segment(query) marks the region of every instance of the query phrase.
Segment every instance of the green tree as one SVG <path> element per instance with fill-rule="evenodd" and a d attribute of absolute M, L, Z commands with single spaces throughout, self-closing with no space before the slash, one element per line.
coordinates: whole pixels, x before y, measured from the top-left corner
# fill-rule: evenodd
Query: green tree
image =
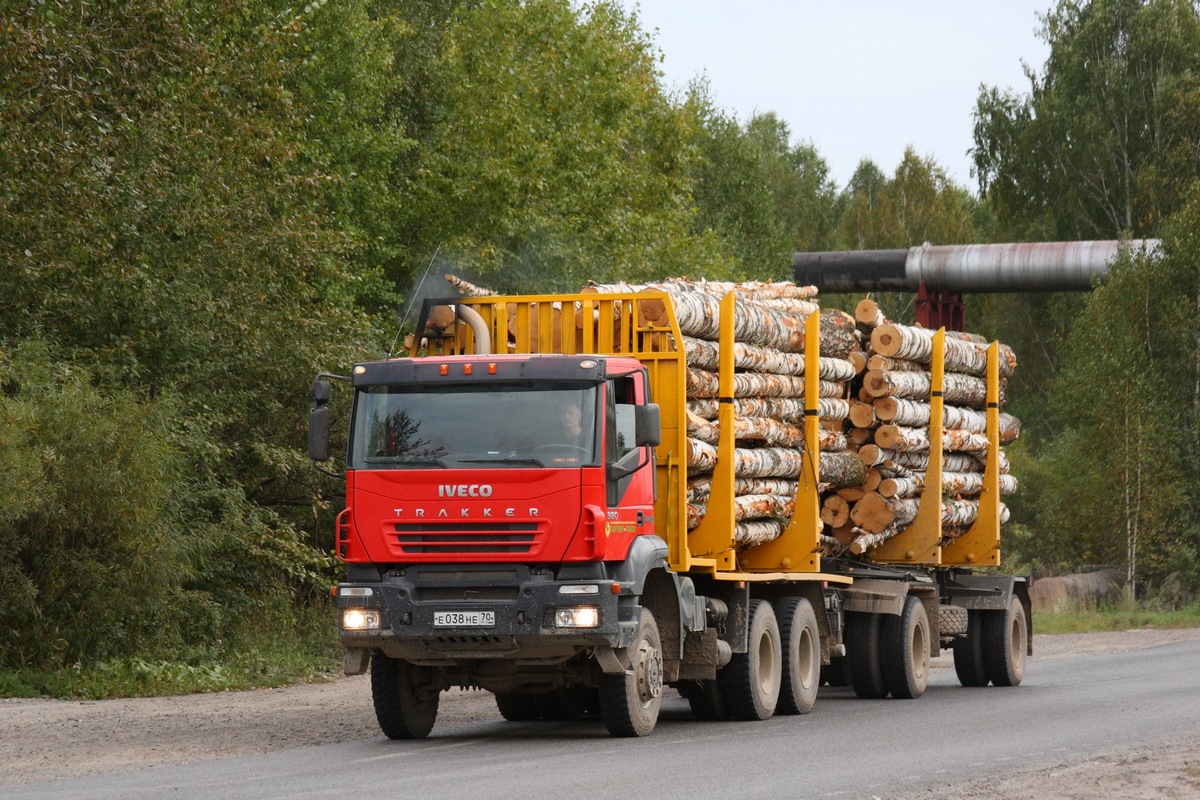
<path fill-rule="evenodd" d="M 121 6 L 74 4 L 64 0 L 5 10 L 0 18 L 0 66 L 7 78 L 0 87 L 0 347 L 16 350 L 43 338 L 59 343 L 55 356 L 5 365 L 13 387 L 54 385 L 36 376 L 47 367 L 84 377 L 27 396 L 24 388 L 4 401 L 7 412 L 32 420 L 24 461 L 32 470 L 45 449 L 72 453 L 55 470 L 44 470 L 46 495 L 64 500 L 15 514 L 15 531 L 56 530 L 57 561 L 96 576 L 95 587 L 135 587 L 154 576 L 118 575 L 100 580 L 113 563 L 142 571 L 141 558 L 162 559 L 161 572 L 177 575 L 178 617 L 196 620 L 213 611 L 204 631 L 212 642 L 228 636 L 241 620 L 318 584 L 319 552 L 301 545 L 299 530 L 313 523 L 313 475 L 302 455 L 304 390 L 316 369 L 378 350 L 371 321 L 353 308 L 379 290 L 345 268 L 357 243 L 326 210 L 328 176 L 305 150 L 307 111 L 290 88 L 303 53 L 296 47 L 302 21 L 257 7 L 147 0 Z M 32 583 L 33 613 L 65 629 L 93 618 L 71 602 L 70 571 L 43 569 Z M 79 461 L 72 441 L 50 428 L 61 411 L 53 401 L 55 390 L 78 398 L 94 419 L 78 419 L 80 452 L 105 467 L 98 472 Z M 71 654 L 98 657 L 112 651 L 86 637 Z M 87 533 L 94 509 L 126 515 Z M 142 480 L 145 490 L 127 491 L 128 503 L 111 496 Z M 116 562 L 129 548 L 143 548 L 138 557 Z M 111 640 L 133 647 L 133 636 Z M 170 531 L 178 539 L 157 544 Z"/>
<path fill-rule="evenodd" d="M 928 242 L 934 244 L 957 244 L 977 241 L 980 235 L 975 225 L 977 201 L 948 177 L 944 169 L 931 158 L 920 158 L 910 146 L 890 179 L 870 160 L 861 161 L 838 201 L 839 223 L 837 237 L 839 244 L 846 249 L 906 249 Z M 913 295 L 909 293 L 880 293 L 874 297 L 890 320 L 913 322 Z M 850 296 L 829 296 L 829 302 L 851 310 L 859 298 Z"/>
<path fill-rule="evenodd" d="M 1195 4 L 1186 0 L 1061 0 L 1044 19 L 1041 36 L 1050 46 L 1050 55 L 1041 74 L 1027 69 L 1031 89 L 1026 95 L 984 86 L 975 107 L 974 165 L 981 191 L 987 195 L 1012 237 L 1028 240 L 1111 239 L 1127 231 L 1139 236 L 1152 233 L 1161 221 L 1178 208 L 1189 179 L 1200 174 L 1200 136 L 1200 21 Z"/>
<path fill-rule="evenodd" d="M 1194 549 L 1196 493 L 1188 477 L 1197 465 L 1197 389 L 1200 379 L 1196 356 L 1197 302 L 1200 292 L 1194 246 L 1179 238 L 1170 244 L 1166 256 L 1126 255 L 1113 265 L 1108 282 L 1086 297 L 1082 315 L 1068 338 L 1046 411 L 1057 432 L 1040 448 L 1023 485 L 1024 518 L 1035 530 L 1034 541 L 1044 547 L 1043 534 L 1057 545 L 1043 548 L 1040 556 L 1062 564 L 1121 564 L 1127 567 L 1130 584 L 1160 580 L 1173 569 L 1180 544 Z"/>
<path fill-rule="evenodd" d="M 540 0 L 519 4 L 487 0 L 459 9 L 446 33 L 437 70 L 443 91 L 437 118 L 423 136 L 424 149 L 406 171 L 403 192 L 409 204 L 405 229 L 426 259 L 441 245 L 457 267 L 485 275 L 486 283 L 501 290 L 546 291 L 577 288 L 589 279 L 664 277 L 718 262 L 707 239 L 689 234 L 692 208 L 688 191 L 689 129 L 686 117 L 662 94 L 649 41 L 617 4 L 606 1 L 579 7 L 565 0 Z"/>

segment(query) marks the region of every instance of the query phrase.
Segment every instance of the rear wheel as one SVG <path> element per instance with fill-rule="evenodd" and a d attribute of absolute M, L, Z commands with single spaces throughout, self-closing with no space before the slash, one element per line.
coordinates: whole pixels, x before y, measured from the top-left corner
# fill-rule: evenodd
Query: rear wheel
<path fill-rule="evenodd" d="M 883 672 L 880 648 L 881 619 L 879 614 L 859 612 L 851 612 L 846 615 L 846 633 L 847 661 L 850 684 L 858 698 L 879 699 L 887 696 L 888 692 Z"/>
<path fill-rule="evenodd" d="M 930 657 L 930 630 L 928 616 L 923 602 L 915 596 L 906 597 L 901 616 L 885 616 L 882 623 L 882 664 L 886 686 L 893 697 L 899 699 L 911 699 L 919 697 L 925 690 L 928 682 Z"/>
<path fill-rule="evenodd" d="M 643 607 L 640 617 L 638 632 L 633 644 L 627 649 L 632 665 L 632 675 L 601 675 L 599 687 L 599 699 L 602 716 L 611 735 L 622 737 L 635 737 L 648 735 L 655 726 L 660 711 L 663 680 L 662 654 L 658 627 L 652 613 Z"/>
<path fill-rule="evenodd" d="M 786 715 L 806 714 L 811 710 L 815 702 L 821 678 L 821 654 L 820 638 L 816 615 L 810 602 L 806 598 L 790 597 L 781 602 L 778 613 L 781 640 L 783 645 L 780 695 L 776 713 Z"/>
<path fill-rule="evenodd" d="M 763 720 L 772 717 L 779 700 L 782 672 L 782 653 L 780 629 L 771 603 L 757 598 L 750 602 L 748 648 L 747 653 L 736 653 L 719 674 L 733 718 L 745 720 Z"/>
<path fill-rule="evenodd" d="M 1025 671 L 1028 641 L 1028 626 L 1024 607 L 1018 598 L 1014 597 L 1006 612 L 990 612 L 983 617 L 982 653 L 984 672 L 995 686 L 1015 686 L 1020 684 Z"/>
<path fill-rule="evenodd" d="M 984 669 L 983 656 L 983 612 L 976 610 L 970 610 L 968 620 L 968 631 L 966 637 L 955 638 L 953 645 L 953 655 L 956 674 L 961 685 L 965 687 L 980 687 L 987 686 L 989 679 Z"/>
<path fill-rule="evenodd" d="M 378 722 L 383 733 L 390 739 L 417 739 L 426 737 L 432 729 L 438 710 L 440 691 L 435 670 L 420 667 L 399 659 L 392 659 L 376 651 L 371 658 L 371 680 L 373 704 Z"/>

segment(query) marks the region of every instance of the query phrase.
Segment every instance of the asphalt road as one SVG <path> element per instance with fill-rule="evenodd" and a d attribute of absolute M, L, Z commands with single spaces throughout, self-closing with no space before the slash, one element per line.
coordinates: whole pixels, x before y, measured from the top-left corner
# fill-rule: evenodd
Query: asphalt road
<path fill-rule="evenodd" d="M 847 689 L 824 689 L 811 715 L 750 723 L 701 723 L 692 719 L 684 700 L 670 699 L 651 738 L 639 740 L 612 740 L 599 722 L 531 723 L 484 722 L 437 728 L 430 740 L 394 743 L 383 738 L 88 778 L 0 788 L 0 798 L 199 798 L 277 798 L 400 797 L 422 800 L 489 798 L 688 798 L 874 798 L 951 783 L 956 779 L 1051 764 L 1181 736 L 1200 736 L 1200 641 L 1188 641 L 1132 652 L 1030 661 L 1023 685 L 1013 688 L 960 688 L 951 670 L 935 670 L 927 693 L 916 701 L 860 701 Z"/>

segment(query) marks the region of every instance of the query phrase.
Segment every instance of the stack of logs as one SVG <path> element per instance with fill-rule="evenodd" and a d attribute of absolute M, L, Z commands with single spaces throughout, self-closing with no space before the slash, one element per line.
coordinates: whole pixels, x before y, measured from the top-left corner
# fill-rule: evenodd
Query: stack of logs
<path fill-rule="evenodd" d="M 688 458 L 688 529 L 695 530 L 705 518 L 719 439 L 719 300 L 735 290 L 734 334 L 735 488 L 735 548 L 742 549 L 774 540 L 790 522 L 804 455 L 804 392 L 806 379 L 819 380 L 819 414 L 825 426 L 819 445 L 821 479 L 836 488 L 861 485 L 866 469 L 840 432 L 849 410 L 849 384 L 862 367 L 861 348 L 854 320 L 844 312 L 825 312 L 820 317 L 820 356 L 817 376 L 805 376 L 805 320 L 821 311 L 813 299 L 817 289 L 786 283 L 728 283 L 673 280 L 648 286 L 592 285 L 587 290 L 605 293 L 656 290 L 669 295 L 683 340 L 680 344 L 686 363 Z M 639 312 L 644 323 L 666 325 L 669 316 L 658 300 L 639 301 Z"/>
<path fill-rule="evenodd" d="M 667 293 L 684 341 L 677 345 L 684 354 L 687 368 L 688 528 L 694 531 L 704 519 L 717 457 L 719 392 L 719 301 L 735 290 L 734 404 L 735 414 L 735 546 L 740 550 L 776 539 L 791 520 L 804 451 L 805 322 L 811 314 L 820 314 L 819 405 L 822 550 L 825 555 L 864 554 L 904 528 L 915 519 L 929 457 L 932 331 L 889 323 L 872 300 L 861 301 L 854 317 L 839 311 L 821 312 L 816 300 L 817 289 L 788 283 L 728 283 L 673 279 L 654 284 L 588 284 L 583 293 L 632 294 L 648 291 Z M 982 337 L 947 331 L 944 350 L 943 477 L 942 513 L 944 542 L 960 536 L 977 518 L 986 449 L 986 342 Z M 660 299 L 638 300 L 638 313 L 644 323 L 665 325 L 669 316 Z M 1011 348 L 1000 346 L 1001 405 L 1005 400 L 1003 387 L 1017 364 Z M 1009 443 L 1019 434 L 1019 421 L 1007 414 L 1000 414 L 1000 441 Z M 1000 494 L 1011 495 L 1018 487 L 1001 452 Z M 459 294 L 481 296 L 495 293 L 446 275 Z M 430 330 L 454 321 L 447 319 L 430 320 Z"/>
<path fill-rule="evenodd" d="M 848 415 L 849 437 L 869 471 L 862 486 L 832 492 L 823 499 L 821 517 L 843 547 L 855 555 L 866 552 L 909 525 L 916 517 L 930 455 L 930 399 L 933 331 L 889 323 L 883 317 L 874 301 L 867 299 L 859 303 L 854 314 L 867 345 L 867 365 Z M 943 450 L 941 518 L 944 544 L 954 540 L 974 523 L 978 515 L 988 441 L 986 434 L 986 374 L 988 342 L 981 336 L 947 331 L 944 340 Z M 1006 402 L 1006 384 L 1017 364 L 1010 347 L 999 345 L 1000 405 Z M 1008 413 L 999 413 L 999 443 L 1008 444 L 1019 436 L 1020 421 Z M 1018 489 L 1002 451 L 998 460 L 1000 496 L 1009 496 Z M 1001 505 L 1001 521 L 1007 520 L 1007 508 Z"/>

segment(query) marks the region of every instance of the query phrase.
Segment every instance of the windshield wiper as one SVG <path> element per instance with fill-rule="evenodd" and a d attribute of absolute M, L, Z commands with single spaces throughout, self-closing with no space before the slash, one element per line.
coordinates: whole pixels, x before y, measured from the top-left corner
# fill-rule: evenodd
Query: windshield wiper
<path fill-rule="evenodd" d="M 365 462 L 369 464 L 383 464 L 400 466 L 419 467 L 428 467 L 446 469 L 446 464 L 439 460 L 427 459 L 407 459 L 391 457 L 370 457 L 365 459 Z"/>
<path fill-rule="evenodd" d="M 500 457 L 498 458 L 476 459 L 460 459 L 458 463 L 496 463 L 526 465 L 541 467 L 546 465 L 538 459 L 530 458 Z"/>

